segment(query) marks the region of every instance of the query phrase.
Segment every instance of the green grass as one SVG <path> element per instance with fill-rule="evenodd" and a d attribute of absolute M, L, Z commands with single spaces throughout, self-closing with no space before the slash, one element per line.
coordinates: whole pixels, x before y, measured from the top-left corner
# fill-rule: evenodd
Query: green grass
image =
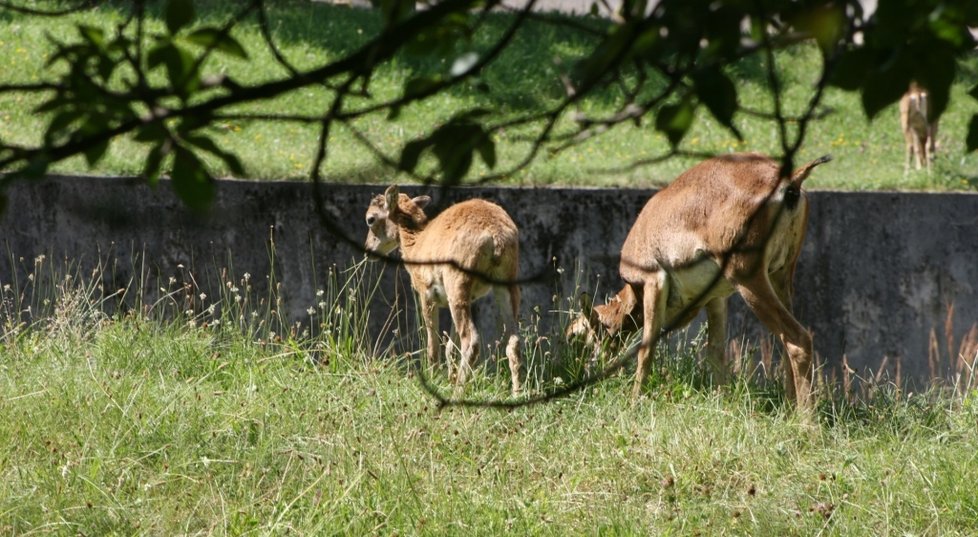
<path fill-rule="evenodd" d="M 668 535 L 972 535 L 978 515 L 974 484 L 978 478 L 978 399 L 973 391 L 961 396 L 939 391 L 907 397 L 883 386 L 865 400 L 823 399 L 817 426 L 801 424 L 768 379 L 743 377 L 723 391 L 707 388 L 695 363 L 696 342 L 662 358 L 666 372 L 650 381 L 647 397 L 629 404 L 629 376 L 616 377 L 566 399 L 510 411 L 450 408 L 439 410 L 411 373 L 410 356 L 387 353 L 372 356 L 356 315 L 325 316 L 308 335 L 276 325 L 268 303 L 234 299 L 247 285 L 216 299 L 187 299 L 180 281 L 161 300 L 128 296 L 137 306 L 122 313 L 85 278 L 64 279 L 40 259 L 34 279 L 3 290 L 3 336 L 0 340 L 0 534 L 238 535 L 245 534 L 552 535 L 583 534 Z M 554 364 L 545 355 L 545 335 L 527 325 L 525 349 L 531 362 L 530 386 L 534 391 L 557 382 L 555 375 L 573 375 L 574 363 Z M 369 288 L 356 270 L 335 278 L 324 289 L 322 312 L 333 312 L 343 299 L 369 300 Z M 468 397 L 501 398 L 508 392 L 508 373 L 487 369 L 468 387 Z M 30 323 L 18 321 L 29 305 L 34 315 Z M 445 389 L 444 373 L 438 373 L 435 384 Z M 241 326 L 253 310 L 259 319 Z"/>
<path fill-rule="evenodd" d="M 965 93 L 978 81 L 974 58 L 964 61 L 940 130 L 941 152 L 933 173 L 903 173 L 904 150 L 895 105 L 870 122 L 866 120 L 857 95 L 829 89 L 824 102 L 836 112 L 812 127 L 801 156 L 802 160 L 833 152 L 837 159 L 807 184 L 814 189 L 866 190 L 871 189 L 925 190 L 974 189 L 978 175 L 978 156 L 964 153 L 968 119 L 978 111 L 978 104 Z M 485 106 L 510 117 L 551 107 L 563 94 L 557 75 L 588 51 L 588 38 L 551 25 L 533 21 L 518 33 L 514 43 L 481 77 L 493 91 L 487 95 L 469 84 L 405 108 L 393 123 L 382 114 L 363 118 L 354 125 L 393 159 L 405 142 L 427 133 L 458 110 Z M 651 119 L 640 126 L 623 125 L 587 142 L 552 155 L 545 151 L 531 166 L 505 180 L 510 185 L 545 185 L 648 186 L 665 184 L 695 161 L 687 158 L 636 168 L 628 164 L 667 151 L 666 139 L 654 131 Z M 346 53 L 378 31 L 380 20 L 374 12 L 299 0 L 275 2 L 271 10 L 272 27 L 285 55 L 299 67 L 315 66 Z M 310 125 L 234 122 L 224 122 L 214 129 L 220 144 L 241 156 L 250 179 L 306 179 L 316 150 L 318 130 Z M 73 26 L 77 21 L 112 29 L 125 15 L 113 3 L 67 19 L 44 19 L 0 11 L 0 83 L 33 81 L 52 77 L 42 67 L 51 50 L 46 34 L 65 39 L 75 36 Z M 682 146 L 691 151 L 723 152 L 748 150 L 777 154 L 779 146 L 774 125 L 743 114 L 735 119 L 746 140 L 740 143 L 703 112 Z M 330 138 L 330 156 L 324 169 L 330 181 L 384 183 L 406 179 L 385 168 L 343 127 Z M 225 72 L 245 84 L 286 76 L 263 44 L 255 22 L 247 22 L 235 34 L 250 52 L 250 62 L 216 56 L 205 68 L 210 72 Z M 0 94 L 0 138 L 8 143 L 37 144 L 48 120 L 31 110 L 42 101 L 38 95 Z M 777 54 L 778 69 L 786 85 L 785 105 L 788 113 L 798 113 L 807 101 L 821 61 L 813 46 Z M 406 80 L 419 73 L 445 72 L 447 65 L 427 58 L 400 56 L 378 68 L 369 88 L 374 100 L 398 96 Z M 147 148 L 126 138 L 113 144 L 105 159 L 90 171 L 80 157 L 60 164 L 55 170 L 70 173 L 139 174 Z M 324 89 L 307 89 L 244 107 L 238 111 L 320 114 L 328 107 L 330 92 Z M 746 61 L 732 67 L 742 103 L 759 110 L 771 110 L 771 97 L 756 62 Z M 530 146 L 524 139 L 536 130 L 523 128 L 497 133 L 498 169 L 507 169 L 521 160 Z M 483 51 L 510 19 L 506 14 L 491 17 L 469 47 Z M 202 21 L 221 22 L 236 4 L 224 0 L 197 2 Z M 598 117 L 612 112 L 616 94 L 596 95 L 582 103 L 579 110 Z M 221 162 L 209 161 L 220 176 L 230 175 Z M 568 133 L 573 122 L 566 117 L 557 128 Z M 365 98 L 351 101 L 352 105 L 365 105 Z M 474 179 L 487 170 L 477 167 Z M 156 19 L 150 29 L 163 28 Z"/>

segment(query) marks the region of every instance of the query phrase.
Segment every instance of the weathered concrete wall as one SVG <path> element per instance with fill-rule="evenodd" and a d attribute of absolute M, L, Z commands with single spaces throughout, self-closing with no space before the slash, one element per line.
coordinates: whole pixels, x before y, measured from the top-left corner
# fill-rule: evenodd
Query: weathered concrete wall
<path fill-rule="evenodd" d="M 943 360 L 940 373 L 949 376 L 954 349 L 947 348 L 946 326 L 956 345 L 978 319 L 978 194 L 843 193 L 811 192 L 811 214 L 807 239 L 796 277 L 795 313 L 814 332 L 816 350 L 828 368 L 838 368 L 844 354 L 857 372 L 876 369 L 887 355 L 890 366 L 900 360 L 904 379 L 928 380 L 933 367 L 927 360 L 933 330 Z M 260 279 L 269 273 L 269 238 L 274 236 L 277 280 L 281 281 L 285 306 L 292 318 L 303 319 L 322 281 L 324 266 L 346 266 L 363 255 L 344 241 L 324 231 L 311 202 L 312 186 L 302 183 L 221 182 L 216 206 L 203 217 L 187 212 L 165 184 L 155 190 L 127 179 L 58 177 L 39 183 L 17 183 L 7 192 L 10 202 L 0 221 L 6 253 L 29 260 L 40 254 L 71 259 L 86 268 L 101 259 L 118 260 L 107 286 L 123 286 L 132 275 L 126 269 L 133 252 L 141 252 L 163 278 L 182 275 L 181 265 L 212 277 L 197 277 L 200 282 L 214 281 L 218 270 L 231 264 L 237 275 L 248 272 Z M 576 265 L 587 271 L 586 287 L 602 294 L 618 289 L 617 256 L 622 241 L 651 190 L 473 188 L 433 192 L 435 210 L 455 200 L 479 196 L 495 200 L 510 212 L 521 229 L 521 275 L 542 277 L 523 285 L 523 317 L 539 305 L 542 323 L 554 320 L 552 297 L 557 289 L 570 296 L 574 289 Z M 370 198 L 382 189 L 376 186 L 327 185 L 326 204 L 349 238 L 358 244 L 364 237 L 363 213 Z M 732 300 L 731 336 L 763 333 L 737 297 Z M 377 300 L 376 308 L 384 309 L 383 301 L 397 300 L 409 310 L 414 304 L 402 295 L 408 287 L 403 272 L 399 271 L 401 299 L 393 298 L 392 269 L 383 290 L 389 296 Z M 0 282 L 7 282 L 22 266 L 5 255 L 0 262 Z M 954 318 L 947 324 L 949 305 L 954 305 Z M 564 269 L 562 275 L 550 270 L 556 266 Z"/>

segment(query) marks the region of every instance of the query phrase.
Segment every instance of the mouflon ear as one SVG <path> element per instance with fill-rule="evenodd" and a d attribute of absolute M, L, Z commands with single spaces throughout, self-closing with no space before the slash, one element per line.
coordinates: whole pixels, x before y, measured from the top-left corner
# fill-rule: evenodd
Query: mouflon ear
<path fill-rule="evenodd" d="M 412 199 L 412 202 L 416 204 L 419 208 L 423 209 L 431 202 L 431 197 L 426 195 L 421 195 L 423 196 L 418 196 Z"/>
<path fill-rule="evenodd" d="M 390 185 L 385 191 L 384 195 L 387 205 L 388 211 L 395 209 L 399 206 L 398 202 L 399 200 L 399 189 L 397 185 Z"/>

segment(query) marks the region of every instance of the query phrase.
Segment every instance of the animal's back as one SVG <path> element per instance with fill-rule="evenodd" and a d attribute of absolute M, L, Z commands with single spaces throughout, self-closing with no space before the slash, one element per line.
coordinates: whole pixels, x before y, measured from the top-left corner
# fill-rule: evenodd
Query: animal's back
<path fill-rule="evenodd" d="M 518 229 L 509 214 L 497 204 L 481 199 L 472 199 L 452 205 L 434 218 L 425 229 L 421 241 L 423 250 L 428 258 L 439 259 L 450 259 L 470 269 L 488 271 L 494 274 L 498 271 L 509 277 L 515 276 L 518 262 Z"/>
<path fill-rule="evenodd" d="M 682 174 L 648 201 L 628 235 L 622 249 L 621 272 L 628 282 L 638 280 L 629 276 L 664 267 L 669 268 L 689 263 L 701 253 L 727 251 L 733 246 L 748 217 L 765 200 L 757 192 L 773 192 L 779 182 L 777 162 L 760 154 L 738 154 L 721 156 L 701 162 Z"/>

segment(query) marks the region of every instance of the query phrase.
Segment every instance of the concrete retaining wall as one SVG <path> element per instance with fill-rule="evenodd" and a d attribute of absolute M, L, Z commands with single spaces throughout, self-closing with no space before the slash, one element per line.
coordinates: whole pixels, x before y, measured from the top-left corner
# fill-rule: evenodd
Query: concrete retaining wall
<path fill-rule="evenodd" d="M 851 367 L 864 374 L 879 367 L 885 356 L 890 367 L 900 361 L 904 380 L 928 381 L 934 371 L 947 378 L 952 377 L 959 342 L 978 320 L 978 194 L 962 194 L 813 192 L 807 240 L 796 276 L 796 315 L 815 333 L 815 347 L 826 367 L 837 371 L 845 354 Z M 108 286 L 124 285 L 132 275 L 125 269 L 136 251 L 165 279 L 189 269 L 212 275 L 232 263 L 235 274 L 247 272 L 260 277 L 270 273 L 269 238 L 274 236 L 277 280 L 281 281 L 286 310 L 294 318 L 302 320 L 328 265 L 347 266 L 363 254 L 323 229 L 311 203 L 312 187 L 304 183 L 221 182 L 216 207 L 204 216 L 190 214 L 172 194 L 165 182 L 157 190 L 124 178 L 54 177 L 39 183 L 16 183 L 7 193 L 10 201 L 0 221 L 0 230 L 8 254 L 0 262 L 0 283 L 27 269 L 16 258 L 31 259 L 39 254 L 70 259 L 85 268 L 105 259 L 118 261 Z M 576 265 L 586 269 L 586 286 L 603 294 L 621 286 L 617 274 L 618 250 L 636 214 L 653 191 L 648 190 L 475 188 L 432 192 L 435 208 L 455 200 L 479 196 L 497 201 L 511 213 L 521 230 L 521 275 L 543 275 L 523 286 L 524 319 L 539 305 L 540 321 L 546 324 L 558 318 L 550 312 L 555 291 L 573 294 Z M 363 214 L 370 197 L 381 191 L 379 186 L 328 185 L 325 189 L 329 210 L 349 237 L 359 244 L 365 234 Z M 737 297 L 731 303 L 730 336 L 764 334 Z M 403 271 L 388 270 L 383 291 L 388 297 L 376 300 L 375 309 L 389 308 L 381 302 L 396 300 L 409 309 L 414 302 L 392 296 L 393 278 L 399 278 L 400 290 L 408 289 Z M 948 307 L 953 305 L 953 318 L 948 319 Z"/>

